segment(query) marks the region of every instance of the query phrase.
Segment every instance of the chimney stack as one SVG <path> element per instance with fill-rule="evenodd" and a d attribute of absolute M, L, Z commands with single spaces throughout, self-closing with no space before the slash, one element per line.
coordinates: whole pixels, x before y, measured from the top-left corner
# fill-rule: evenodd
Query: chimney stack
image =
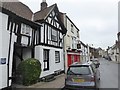
<path fill-rule="evenodd" d="M 46 0 L 42 0 L 41 6 L 41 10 L 45 9 L 46 7 L 47 9 L 47 5 Z"/>

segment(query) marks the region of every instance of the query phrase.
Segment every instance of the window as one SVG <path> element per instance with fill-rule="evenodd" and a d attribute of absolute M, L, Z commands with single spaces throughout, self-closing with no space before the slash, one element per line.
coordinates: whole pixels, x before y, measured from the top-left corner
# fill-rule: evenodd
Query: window
<path fill-rule="evenodd" d="M 60 52 L 59 51 L 55 51 L 55 63 L 59 63 L 60 61 Z"/>
<path fill-rule="evenodd" d="M 74 33 L 73 29 L 73 25 L 71 23 L 71 32 Z"/>
<path fill-rule="evenodd" d="M 23 24 L 22 25 L 21 30 L 21 34 L 28 35 L 30 36 L 30 28 L 31 30 L 30 26 Z"/>
<path fill-rule="evenodd" d="M 72 66 L 68 69 L 67 74 L 72 75 L 72 74 L 81 75 L 87 75 L 91 74 L 89 67 L 85 66 Z"/>
<path fill-rule="evenodd" d="M 52 29 L 52 41 L 57 41 L 57 31 Z"/>
<path fill-rule="evenodd" d="M 76 37 L 72 37 L 72 49 L 77 49 L 77 42 Z"/>
<path fill-rule="evenodd" d="M 43 58 L 44 66 L 44 70 L 43 68 L 44 71 L 49 70 L 49 50 L 48 49 L 44 49 L 43 54 Z"/>

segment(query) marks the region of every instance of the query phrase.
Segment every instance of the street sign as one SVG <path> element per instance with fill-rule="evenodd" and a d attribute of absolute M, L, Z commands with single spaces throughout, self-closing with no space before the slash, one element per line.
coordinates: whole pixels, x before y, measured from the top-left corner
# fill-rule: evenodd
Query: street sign
<path fill-rule="evenodd" d="M 0 64 L 6 64 L 6 58 L 0 58 Z"/>

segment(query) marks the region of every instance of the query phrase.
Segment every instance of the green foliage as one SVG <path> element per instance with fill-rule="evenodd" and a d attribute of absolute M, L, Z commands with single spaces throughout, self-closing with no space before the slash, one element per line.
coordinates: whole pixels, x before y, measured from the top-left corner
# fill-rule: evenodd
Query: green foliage
<path fill-rule="evenodd" d="M 39 61 L 40 60 L 37 60 L 33 58 L 29 58 L 29 59 L 22 61 L 18 66 L 17 70 L 17 74 L 19 77 L 18 76 L 19 81 L 18 79 L 19 83 L 20 83 L 24 85 L 29 85 L 33 84 L 37 82 L 41 73 L 41 65 Z"/>

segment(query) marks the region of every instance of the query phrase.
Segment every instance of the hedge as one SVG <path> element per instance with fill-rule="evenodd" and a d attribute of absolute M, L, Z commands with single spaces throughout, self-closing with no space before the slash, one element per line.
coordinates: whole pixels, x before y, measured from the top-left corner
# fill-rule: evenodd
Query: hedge
<path fill-rule="evenodd" d="M 22 84 L 27 86 L 33 84 L 35 84 L 38 80 L 40 76 L 41 72 L 41 62 L 40 64 L 39 60 L 33 58 L 29 58 L 29 59 L 23 61 L 18 65 L 17 70 L 17 80 L 19 84 Z"/>

